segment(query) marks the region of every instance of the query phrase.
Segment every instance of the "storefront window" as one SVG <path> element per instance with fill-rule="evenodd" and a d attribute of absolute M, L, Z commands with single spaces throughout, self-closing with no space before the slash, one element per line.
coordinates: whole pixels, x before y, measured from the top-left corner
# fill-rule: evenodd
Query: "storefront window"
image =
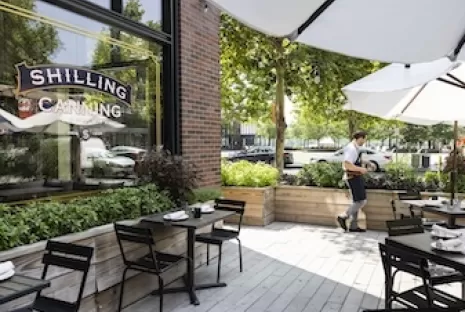
<path fill-rule="evenodd" d="M 123 0 L 123 6 L 127 13 L 130 18 L 134 20 L 145 24 L 152 28 L 156 29 L 160 29 L 162 18 L 162 0 Z"/>
<path fill-rule="evenodd" d="M 73 189 L 87 189 L 100 185 L 132 185 L 136 179 L 135 172 L 139 160 L 148 148 L 156 144 L 161 145 L 161 111 L 160 62 L 162 50 L 160 46 L 122 31 L 40 1 L 21 1 L 21 8 L 14 0 L 0 1 L 0 40 L 5 44 L 0 53 L 0 198 L 11 201 L 40 196 L 39 192 L 59 192 L 73 185 Z M 24 191 L 12 196 L 8 196 L 15 187 Z"/>

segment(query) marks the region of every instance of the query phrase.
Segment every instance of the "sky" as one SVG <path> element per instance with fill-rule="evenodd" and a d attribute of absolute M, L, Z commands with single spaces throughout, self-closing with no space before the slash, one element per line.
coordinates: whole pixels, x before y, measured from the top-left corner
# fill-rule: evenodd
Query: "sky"
<path fill-rule="evenodd" d="M 97 44 L 97 40 L 85 36 L 61 29 L 57 29 L 61 43 L 61 47 L 52 58 L 53 62 L 59 64 L 68 64 L 80 66 L 85 66 L 91 64 L 93 52 Z M 36 11 L 40 14 L 92 32 L 99 33 L 104 29 L 109 29 L 106 25 L 100 23 L 71 12 L 62 9 L 50 4 L 40 1 L 36 1 Z M 161 0 L 139 0 L 145 11 L 142 22 L 146 22 L 150 20 L 161 21 Z M 93 2 L 104 7 L 109 8 L 109 0 L 90 0 Z M 123 0 L 125 5 L 129 0 Z"/>

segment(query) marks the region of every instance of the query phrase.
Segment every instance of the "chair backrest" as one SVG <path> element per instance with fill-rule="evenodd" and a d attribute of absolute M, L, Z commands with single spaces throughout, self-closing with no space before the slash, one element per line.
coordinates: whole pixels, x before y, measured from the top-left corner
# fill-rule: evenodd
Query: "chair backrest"
<path fill-rule="evenodd" d="M 117 223 L 114 224 L 115 231 L 120 249 L 123 260 L 125 265 L 130 265 L 134 263 L 129 255 L 124 247 L 124 242 L 138 245 L 146 250 L 142 250 L 144 254 L 149 254 L 151 258 L 147 260 L 152 262 L 154 268 L 158 271 L 158 263 L 156 260 L 156 254 L 154 249 L 155 241 L 153 237 L 153 233 L 151 229 L 143 227 L 126 225 Z M 131 255 L 137 258 L 138 253 L 134 252 L 134 247 L 131 251 Z"/>
<path fill-rule="evenodd" d="M 379 249 L 385 273 L 385 276 L 392 276 L 392 272 L 389 268 L 388 263 L 392 269 L 393 268 L 413 274 L 421 278 L 425 288 L 425 292 L 429 306 L 432 306 L 432 295 L 428 283 L 431 276 L 428 267 L 428 263 L 426 259 L 415 254 L 392 246 L 379 243 Z M 392 285 L 387 285 L 384 287 L 391 287 Z"/>
<path fill-rule="evenodd" d="M 421 218 L 404 218 L 406 219 L 390 220 L 386 221 L 388 232 L 388 236 L 395 236 L 413 234 L 423 233 L 424 229 Z"/>
<path fill-rule="evenodd" d="M 445 309 L 439 308 L 395 308 L 393 309 L 385 309 L 367 310 L 363 310 L 363 312 L 460 312 L 460 310 L 458 309 L 454 309 L 450 310 L 450 308 Z"/>
<path fill-rule="evenodd" d="M 216 199 L 215 202 L 215 209 L 218 210 L 228 211 L 236 213 L 239 219 L 237 224 L 238 228 L 238 233 L 240 230 L 243 219 L 243 214 L 244 216 L 246 202 L 245 201 L 226 199 Z"/>
<path fill-rule="evenodd" d="M 409 190 L 410 191 L 398 193 L 398 199 L 401 200 L 421 200 L 422 198 L 421 193 L 417 191 Z"/>
<path fill-rule="evenodd" d="M 50 266 L 55 266 L 81 272 L 82 273 L 82 277 L 78 295 L 76 301 L 68 304 L 71 307 L 77 312 L 79 309 L 81 302 L 88 273 L 90 267 L 94 249 L 91 247 L 55 241 L 48 241 L 45 249 L 45 253 L 41 262 L 44 264 L 44 269 L 42 275 L 42 279 L 46 279 L 47 273 Z M 49 298 L 43 295 L 38 291 L 35 302 L 39 302 L 43 298 Z M 54 298 L 55 301 L 66 302 L 59 300 Z"/>

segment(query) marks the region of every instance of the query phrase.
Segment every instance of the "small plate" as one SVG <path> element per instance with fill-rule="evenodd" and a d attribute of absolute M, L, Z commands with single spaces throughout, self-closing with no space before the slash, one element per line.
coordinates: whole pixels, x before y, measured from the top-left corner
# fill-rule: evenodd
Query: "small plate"
<path fill-rule="evenodd" d="M 164 216 L 163 218 L 165 221 L 176 222 L 184 221 L 189 219 L 189 216 L 187 215 L 185 216 L 181 217 L 183 218 L 178 218 L 172 219 L 167 216 Z"/>
<path fill-rule="evenodd" d="M 204 214 L 210 214 L 214 212 L 216 210 L 212 207 L 209 207 L 205 208 L 201 208 L 201 213 Z"/>
<path fill-rule="evenodd" d="M 444 239 L 444 240 L 456 238 L 460 237 L 462 235 L 459 233 L 448 233 L 450 232 L 437 233 L 438 232 L 434 231 L 435 230 L 431 231 L 431 235 L 436 239 Z"/>
<path fill-rule="evenodd" d="M 435 250 L 443 252 L 453 253 L 458 254 L 463 254 L 465 251 L 464 247 L 462 246 L 458 248 L 454 247 L 451 247 L 441 246 L 441 248 L 438 247 L 437 242 L 432 242 L 431 245 L 431 247 Z"/>

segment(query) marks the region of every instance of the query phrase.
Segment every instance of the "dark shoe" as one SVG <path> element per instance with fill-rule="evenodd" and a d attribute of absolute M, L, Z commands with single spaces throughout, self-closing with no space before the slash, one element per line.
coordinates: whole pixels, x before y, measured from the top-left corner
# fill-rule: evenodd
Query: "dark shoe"
<path fill-rule="evenodd" d="M 349 229 L 349 232 L 356 232 L 361 233 L 366 232 L 366 229 L 358 228 L 354 228 L 356 229 Z"/>
<path fill-rule="evenodd" d="M 337 220 L 341 228 L 345 231 L 347 231 L 347 226 L 346 221 L 347 219 L 340 216 L 339 217 L 338 215 Z"/>

